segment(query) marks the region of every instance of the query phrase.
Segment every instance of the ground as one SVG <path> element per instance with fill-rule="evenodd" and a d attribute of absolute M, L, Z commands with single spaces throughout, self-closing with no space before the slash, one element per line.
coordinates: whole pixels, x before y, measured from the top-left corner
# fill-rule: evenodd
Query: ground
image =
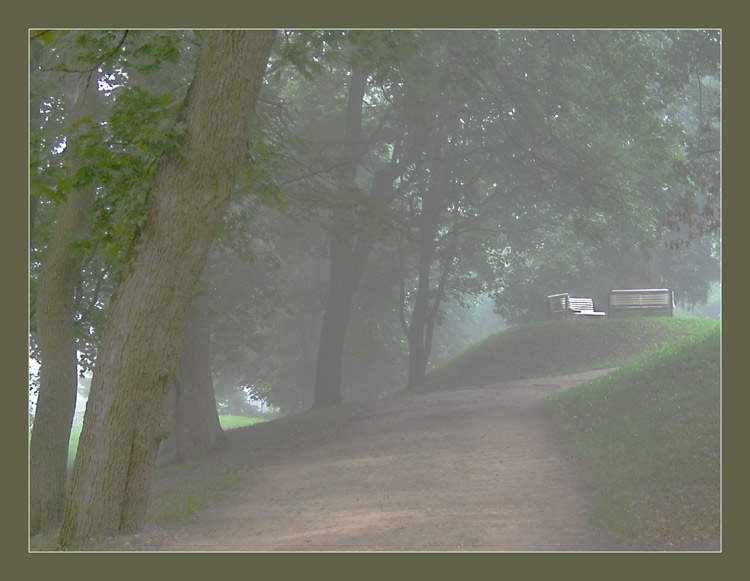
<path fill-rule="evenodd" d="M 484 387 L 389 398 L 358 407 L 355 415 L 323 436 L 278 443 L 266 458 L 247 470 L 248 484 L 234 489 L 202 511 L 194 521 L 171 527 L 148 526 L 142 534 L 118 539 L 119 550 L 177 551 L 412 552 L 630 551 L 639 548 L 616 541 L 590 524 L 594 493 L 583 485 L 580 467 L 542 407 L 545 397 L 611 371 L 602 370 L 557 377 L 511 382 Z"/>

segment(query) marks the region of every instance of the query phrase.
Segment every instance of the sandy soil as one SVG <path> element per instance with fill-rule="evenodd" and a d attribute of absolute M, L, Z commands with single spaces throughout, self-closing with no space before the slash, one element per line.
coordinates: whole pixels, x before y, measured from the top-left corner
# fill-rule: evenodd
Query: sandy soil
<path fill-rule="evenodd" d="M 173 527 L 150 527 L 140 535 L 121 540 L 120 550 L 219 552 L 363 552 L 434 552 L 611 551 L 634 550 L 593 529 L 589 522 L 593 499 L 581 480 L 580 469 L 543 410 L 543 400 L 554 393 L 611 371 L 603 370 L 579 374 L 505 383 L 493 386 L 393 398 L 368 404 L 356 417 L 328 437 L 283 447 L 248 472 L 250 484 L 234 490 L 202 512 L 196 521 Z"/>

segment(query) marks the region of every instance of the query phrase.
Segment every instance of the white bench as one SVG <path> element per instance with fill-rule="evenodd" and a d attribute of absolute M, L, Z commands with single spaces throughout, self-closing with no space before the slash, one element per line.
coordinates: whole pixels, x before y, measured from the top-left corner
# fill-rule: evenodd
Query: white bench
<path fill-rule="evenodd" d="M 611 290 L 609 296 L 609 305 L 608 310 L 612 316 L 618 317 L 631 316 L 673 316 L 674 306 L 674 293 L 668 289 L 629 289 L 625 290 Z"/>
<path fill-rule="evenodd" d="M 592 298 L 580 297 L 572 297 L 567 293 L 559 294 L 547 296 L 547 317 L 549 320 L 566 318 L 570 316 L 577 317 L 601 317 L 605 316 L 605 312 L 595 311 L 594 302 Z"/>

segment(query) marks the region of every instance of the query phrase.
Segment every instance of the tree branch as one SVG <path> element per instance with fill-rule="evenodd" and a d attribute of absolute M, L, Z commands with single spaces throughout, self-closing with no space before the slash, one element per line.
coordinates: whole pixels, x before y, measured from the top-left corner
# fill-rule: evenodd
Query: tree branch
<path fill-rule="evenodd" d="M 117 46 L 106 56 L 90 68 L 81 70 L 77 69 L 70 69 L 62 67 L 54 67 L 40 70 L 46 72 L 80 73 L 91 73 L 95 71 L 103 64 L 115 55 L 123 45 L 130 31 L 126 29 Z"/>

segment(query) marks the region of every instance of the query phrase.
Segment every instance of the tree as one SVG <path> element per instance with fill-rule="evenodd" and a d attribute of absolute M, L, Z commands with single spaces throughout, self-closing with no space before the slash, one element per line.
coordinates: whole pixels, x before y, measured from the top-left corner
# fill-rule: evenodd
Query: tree
<path fill-rule="evenodd" d="M 720 55 L 721 43 L 720 32 L 715 30 L 671 31 L 664 40 L 670 66 L 664 76 L 664 89 L 673 99 L 665 104 L 665 119 L 680 129 L 674 146 L 681 153 L 672 161 L 672 189 L 677 192 L 677 200 L 662 215 L 662 225 L 670 231 L 663 237 L 663 245 L 671 251 L 664 256 L 663 263 L 672 265 L 688 277 L 677 277 L 678 298 L 689 305 L 706 303 L 711 281 L 705 277 L 706 267 L 718 280 L 718 265 L 720 253 L 719 236 L 721 225 L 721 63 Z M 695 268 L 699 263 L 705 268 Z"/>
<path fill-rule="evenodd" d="M 226 438 L 219 421 L 211 371 L 210 350 L 210 335 L 207 298 L 205 288 L 199 288 L 193 301 L 184 332 L 177 370 L 168 396 L 166 412 L 169 418 L 169 435 L 161 444 L 157 461 L 158 466 L 172 465 L 192 461 L 202 457 L 219 448 L 225 443 Z"/>
<path fill-rule="evenodd" d="M 147 195 L 148 216 L 126 256 L 122 274 L 109 307 L 107 323 L 98 357 L 74 469 L 71 496 L 67 505 L 58 542 L 60 549 L 84 545 L 93 537 L 139 531 L 145 522 L 146 504 L 152 470 L 160 443 L 167 435 L 164 412 L 166 397 L 174 376 L 181 347 L 185 321 L 212 242 L 237 181 L 249 134 L 249 127 L 262 82 L 268 58 L 276 33 L 271 31 L 212 31 L 205 33 L 195 75 L 177 120 L 185 130 L 180 142 L 162 156 L 155 170 Z"/>
<path fill-rule="evenodd" d="M 63 514 L 71 406 L 75 407 L 77 370 L 91 371 L 114 275 L 121 263 L 119 245 L 140 218 L 138 197 L 150 165 L 148 157 L 164 150 L 160 139 L 164 133 L 153 126 L 154 103 L 146 103 L 147 92 L 136 90 L 138 105 L 128 98 L 118 99 L 126 84 L 152 82 L 157 75 L 148 76 L 150 71 L 159 70 L 160 89 L 169 92 L 175 83 L 165 62 L 185 60 L 177 48 L 186 36 L 178 32 L 161 34 L 150 31 L 125 31 L 41 31 L 32 33 L 30 95 L 32 118 L 30 146 L 31 160 L 31 280 L 30 355 L 39 361 L 43 380 L 35 390 L 37 397 L 30 454 L 31 474 L 31 531 L 39 531 L 39 514 L 48 504 L 38 494 L 59 482 L 60 495 L 57 522 Z M 140 111 L 139 123 L 123 123 L 123 102 Z M 160 118 L 169 123 L 170 109 L 162 99 L 157 99 Z M 58 466 L 59 479 L 48 472 L 51 465 Z M 116 204 L 118 219 L 107 219 Z M 177 101 L 185 91 L 177 91 Z"/>
<path fill-rule="evenodd" d="M 358 183 L 358 170 L 364 156 L 372 148 L 380 127 L 375 127 L 371 136 L 365 140 L 363 133 L 363 100 L 368 88 L 368 80 L 378 76 L 378 67 L 388 68 L 397 46 L 388 34 L 379 39 L 367 33 L 350 35 L 353 48 L 347 64 L 351 69 L 348 80 L 345 119 L 343 170 L 336 186 L 329 239 L 330 273 L 326 308 L 324 313 L 316 363 L 315 388 L 315 407 L 324 407 L 341 403 L 341 375 L 345 338 L 354 297 L 357 291 L 377 234 L 377 216 L 390 202 L 395 194 L 394 181 L 406 171 L 415 156 L 422 139 L 403 132 L 390 143 L 391 156 L 375 170 L 368 187 Z"/>
<path fill-rule="evenodd" d="M 353 298 L 364 270 L 367 246 L 356 239 L 356 231 L 352 231 L 352 225 L 347 223 L 347 200 L 343 200 L 334 210 L 334 220 L 336 224 L 330 235 L 329 255 L 330 269 L 328 300 L 323 320 L 318 350 L 315 383 L 315 406 L 320 407 L 341 403 L 341 370 L 345 335 Z M 341 197 L 353 197 L 357 166 L 362 153 L 362 101 L 366 88 L 367 76 L 363 70 L 353 70 L 349 80 L 345 127 L 345 169 L 336 189 Z"/>
<path fill-rule="evenodd" d="M 39 391 L 29 452 L 30 470 L 30 533 L 34 534 L 59 524 L 62 517 L 67 487 L 68 442 L 75 409 L 78 371 L 76 354 L 75 307 L 75 293 L 81 265 L 81 255 L 74 246 L 76 239 L 86 227 L 95 197 L 95 186 L 84 183 L 77 187 L 73 186 L 57 207 L 57 218 L 43 257 L 37 283 L 36 302 L 36 320 L 37 340 L 42 362 L 39 375 Z M 67 179 L 74 183 L 82 161 L 80 136 L 87 126 L 86 118 L 96 118 L 99 102 L 97 76 L 92 69 L 63 76 L 63 92 L 67 117 L 66 171 Z M 81 66 L 82 48 L 68 55 L 68 62 Z"/>
<path fill-rule="evenodd" d="M 567 136 L 584 135 L 598 155 L 590 156 L 607 197 L 591 197 L 590 211 L 560 213 L 557 223 L 521 245 L 514 245 L 499 286 L 498 305 L 511 322 L 520 322 L 544 316 L 544 296 L 561 291 L 587 293 L 606 305 L 608 289 L 663 285 L 675 290 L 677 300 L 692 305 L 706 300 L 710 283 L 718 277 L 718 241 L 715 237 L 718 226 L 719 181 L 718 104 L 718 35 L 711 31 L 635 32 L 600 35 L 574 33 L 577 43 L 594 41 L 580 57 L 558 50 L 571 64 L 593 62 L 590 70 L 572 67 L 564 77 L 583 87 L 602 104 L 587 104 L 588 109 L 596 106 L 596 124 L 587 116 L 565 126 Z M 685 237 L 668 230 L 682 227 L 688 231 Z M 544 217 L 539 215 L 520 218 L 528 222 Z M 570 102 L 587 103 L 583 95 Z M 566 115 L 559 115 L 556 124 L 566 121 Z M 622 96 L 619 87 L 628 87 Z"/>

